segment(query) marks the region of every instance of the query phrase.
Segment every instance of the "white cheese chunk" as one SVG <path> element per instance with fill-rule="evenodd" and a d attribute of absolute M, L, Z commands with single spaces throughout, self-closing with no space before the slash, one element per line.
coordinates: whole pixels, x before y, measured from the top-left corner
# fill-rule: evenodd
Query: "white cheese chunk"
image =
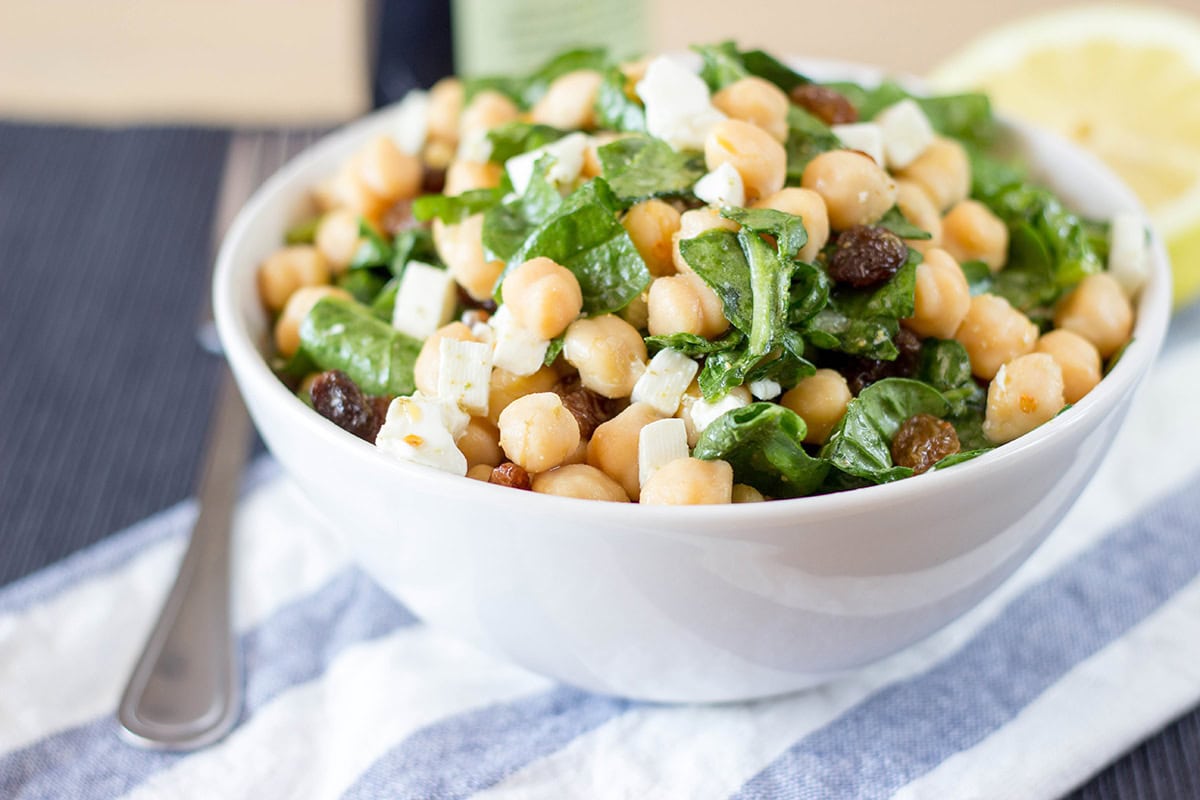
<path fill-rule="evenodd" d="M 1110 232 L 1110 248 L 1108 260 L 1108 269 L 1111 275 L 1120 285 L 1129 298 L 1135 297 L 1149 277 L 1150 270 L 1149 255 L 1147 248 L 1145 225 L 1140 215 L 1133 212 L 1120 212 L 1112 218 Z"/>
<path fill-rule="evenodd" d="M 683 394 L 697 373 L 699 366 L 696 361 L 677 351 L 668 348 L 660 351 L 651 359 L 645 371 L 635 384 L 631 394 L 631 401 L 647 403 L 664 415 L 671 416 L 678 410 Z"/>
<path fill-rule="evenodd" d="M 491 345 L 482 342 L 460 341 L 446 337 L 439 342 L 438 397 L 448 402 L 452 402 L 469 414 L 476 416 L 486 416 L 488 412 L 488 399 L 493 357 Z"/>
<path fill-rule="evenodd" d="M 779 396 L 782 392 L 782 386 L 778 382 L 768 379 L 753 381 L 747 385 L 753 397 L 759 400 L 769 400 Z"/>
<path fill-rule="evenodd" d="M 699 435 L 717 419 L 726 413 L 746 406 L 750 403 L 742 394 L 730 392 L 713 402 L 706 401 L 702 398 L 696 400 L 690 405 L 688 412 L 694 434 L 694 438 L 698 439 Z M 695 441 L 689 441 L 689 445 L 694 446 Z"/>
<path fill-rule="evenodd" d="M 547 178 L 558 187 L 568 186 L 578 178 L 583 168 L 586 150 L 591 140 L 586 134 L 576 132 L 544 146 L 510 158 L 505 163 L 505 168 L 515 192 L 519 195 L 525 194 L 533 175 L 534 169 L 538 160 L 547 155 L 554 159 L 547 172 Z"/>
<path fill-rule="evenodd" d="M 922 154 L 929 145 L 933 143 L 935 136 L 933 128 L 928 118 L 918 104 L 910 98 L 896 103 L 880 112 L 875 118 L 883 133 L 884 152 L 888 168 L 897 169 L 906 167 Z"/>
<path fill-rule="evenodd" d="M 884 166 L 884 143 L 883 132 L 879 125 L 869 122 L 833 125 L 831 130 L 846 149 L 856 150 L 866 153 L 880 166 Z"/>
<path fill-rule="evenodd" d="M 493 146 L 491 141 L 487 136 L 487 130 L 474 130 L 465 134 L 460 140 L 455 156 L 457 160 L 479 163 L 485 163 L 490 159 Z"/>
<path fill-rule="evenodd" d="M 457 286 L 449 271 L 418 261 L 409 261 L 396 294 L 392 323 L 394 328 L 408 335 L 421 339 L 426 338 L 452 319 L 457 300 Z"/>
<path fill-rule="evenodd" d="M 650 477 L 659 469 L 672 461 L 689 456 L 689 451 L 683 419 L 669 418 L 652 422 L 642 428 L 638 438 L 638 461 L 639 485 L 644 486 Z"/>
<path fill-rule="evenodd" d="M 488 322 L 495 333 L 495 347 L 493 355 L 493 365 L 514 374 L 524 376 L 534 374 L 543 364 L 550 342 L 519 326 L 506 307 L 502 306 Z"/>
<path fill-rule="evenodd" d="M 403 152 L 413 155 L 419 155 L 424 147 L 427 136 L 427 127 L 429 100 L 428 92 L 414 89 L 408 92 L 392 112 L 391 131 L 393 141 Z"/>
<path fill-rule="evenodd" d="M 388 409 L 386 419 L 376 438 L 376 445 L 380 450 L 397 459 L 419 464 L 462 476 L 466 474 L 467 466 L 466 458 L 455 444 L 455 437 L 443 422 L 443 404 L 433 399 L 415 395 L 393 399 Z"/>
<path fill-rule="evenodd" d="M 697 181 L 693 190 L 695 195 L 700 199 L 709 204 L 725 207 L 740 207 L 745 205 L 745 193 L 743 180 L 739 172 L 728 162 L 724 162 L 714 170 L 708 173 Z"/>
<path fill-rule="evenodd" d="M 714 125 L 725 119 L 725 115 L 712 106 L 708 87 L 697 74 L 665 56 L 660 56 L 649 63 L 643 78 L 636 86 L 636 92 L 645 104 L 647 130 L 652 136 L 662 139 L 677 150 L 688 149 L 703 150 L 706 137 Z"/>

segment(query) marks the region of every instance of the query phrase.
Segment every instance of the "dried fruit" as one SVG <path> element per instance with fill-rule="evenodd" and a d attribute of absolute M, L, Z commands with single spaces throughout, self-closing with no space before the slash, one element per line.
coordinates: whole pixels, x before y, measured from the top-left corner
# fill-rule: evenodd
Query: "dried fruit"
<path fill-rule="evenodd" d="M 891 449 L 893 464 L 912 468 L 916 475 L 926 472 L 942 459 L 960 451 L 961 446 L 956 431 L 950 423 L 929 414 L 922 413 L 910 417 L 903 423 L 893 438 Z"/>
<path fill-rule="evenodd" d="M 531 490 L 531 478 L 526 470 L 513 462 L 504 462 L 493 469 L 488 482 L 507 487 L 525 490 Z"/>
<path fill-rule="evenodd" d="M 895 360 L 853 358 L 838 369 L 847 380 L 851 392 L 856 396 L 864 389 L 871 384 L 888 377 L 909 377 L 916 371 L 922 340 L 906 328 L 901 328 L 892 341 L 900 352 Z"/>
<path fill-rule="evenodd" d="M 402 231 L 423 226 L 412 214 L 413 200 L 409 199 L 398 201 L 391 205 L 384 213 L 381 220 L 381 226 L 384 232 L 392 236 Z"/>
<path fill-rule="evenodd" d="M 596 427 L 614 417 L 618 412 L 617 403 L 582 386 L 578 374 L 563 379 L 553 387 L 553 391 L 559 395 L 565 408 L 570 411 L 575 418 L 579 427 L 581 439 L 586 440 L 590 438 Z"/>
<path fill-rule="evenodd" d="M 372 404 L 353 380 L 344 372 L 334 370 L 321 373 L 312 382 L 310 393 L 314 409 L 320 414 L 345 430 L 369 442 L 373 442 L 382 421 Z"/>
<path fill-rule="evenodd" d="M 829 274 L 836 281 L 847 283 L 856 287 L 870 286 L 891 278 L 908 259 L 908 248 L 898 236 L 881 227 L 857 225 L 844 231 L 838 236 L 835 249 L 828 263 Z"/>
<path fill-rule="evenodd" d="M 790 95 L 792 101 L 823 121 L 827 125 L 855 123 L 859 117 L 857 110 L 846 97 L 833 89 L 815 84 L 805 84 L 792 88 Z"/>

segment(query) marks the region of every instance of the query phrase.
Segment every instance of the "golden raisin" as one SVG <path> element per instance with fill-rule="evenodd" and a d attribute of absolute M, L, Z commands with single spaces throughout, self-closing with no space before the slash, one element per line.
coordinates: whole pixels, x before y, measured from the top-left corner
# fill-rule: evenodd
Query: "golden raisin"
<path fill-rule="evenodd" d="M 790 97 L 793 102 L 820 119 L 827 125 L 849 124 L 858 121 L 859 116 L 857 110 L 844 95 L 828 87 L 812 84 L 804 84 L 793 88 L 790 93 Z"/>
<path fill-rule="evenodd" d="M 530 490 L 532 484 L 530 476 L 524 468 L 512 462 L 504 462 L 493 469 L 488 482 L 502 486 L 524 490 Z"/>
<path fill-rule="evenodd" d="M 960 451 L 961 447 L 956 431 L 950 423 L 929 414 L 921 413 L 909 417 L 901 426 L 893 438 L 891 449 L 892 460 L 895 465 L 912 468 L 915 474 L 924 473 L 942 459 Z"/>

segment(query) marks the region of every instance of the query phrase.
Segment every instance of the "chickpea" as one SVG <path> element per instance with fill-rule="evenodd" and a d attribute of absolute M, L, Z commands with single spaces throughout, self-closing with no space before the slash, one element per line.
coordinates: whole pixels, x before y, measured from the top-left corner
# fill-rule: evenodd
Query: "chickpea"
<path fill-rule="evenodd" d="M 681 214 L 673 206 L 659 199 L 651 199 L 635 204 L 629 210 L 621 222 L 653 277 L 672 275 L 676 271 L 673 259 L 673 237 L 681 228 Z"/>
<path fill-rule="evenodd" d="M 586 464 L 587 458 L 587 448 L 588 442 L 581 437 L 580 443 L 575 450 L 563 461 L 563 465 L 582 464 Z"/>
<path fill-rule="evenodd" d="M 343 207 L 329 212 L 322 216 L 315 232 L 315 245 L 325 257 L 334 272 L 340 274 L 344 272 L 353 259 L 360 242 L 358 216 Z"/>
<path fill-rule="evenodd" d="M 756 125 L 780 142 L 786 141 L 788 133 L 787 115 L 791 104 L 786 94 L 774 84 L 753 75 L 728 85 L 713 95 L 712 104 L 729 117 Z"/>
<path fill-rule="evenodd" d="M 731 502 L 736 503 L 762 502 L 766 499 L 758 490 L 751 486 L 744 484 L 733 484 L 732 491 Z"/>
<path fill-rule="evenodd" d="M 457 446 L 471 466 L 484 465 L 495 467 L 503 461 L 503 455 L 499 442 L 499 429 L 486 419 L 472 417 L 465 430 L 455 441 Z"/>
<path fill-rule="evenodd" d="M 1085 338 L 1069 330 L 1061 329 L 1052 331 L 1041 336 L 1036 345 L 1035 352 L 1048 354 L 1056 361 L 1062 371 L 1065 402 L 1073 404 L 1077 402 L 1101 381 L 1101 358 L 1095 346 Z"/>
<path fill-rule="evenodd" d="M 922 188 L 939 211 L 943 211 L 966 199 L 969 193 L 971 182 L 970 162 L 964 147 L 958 142 L 951 139 L 938 137 L 917 158 L 904 168 L 896 170 L 896 178 L 913 182 Z"/>
<path fill-rule="evenodd" d="M 648 328 L 651 335 L 668 335 L 674 333 L 689 333 L 711 339 L 726 331 L 730 324 L 724 313 L 722 301 L 703 279 L 692 272 L 654 279 L 650 287 L 648 301 Z"/>
<path fill-rule="evenodd" d="M 300 327 L 308 313 L 318 301 L 325 297 L 337 297 L 348 300 L 352 299 L 348 292 L 340 288 L 329 286 L 307 286 L 299 288 L 291 294 L 274 327 L 274 339 L 278 353 L 285 358 L 289 358 L 296 353 L 300 345 Z"/>
<path fill-rule="evenodd" d="M 330 280 L 330 268 L 326 259 L 318 249 L 304 244 L 280 249 L 271 254 L 259 267 L 257 278 L 259 296 L 270 311 L 277 312 L 283 308 L 292 294 L 301 287 L 327 284 Z"/>
<path fill-rule="evenodd" d="M 829 238 L 829 220 L 824 201 L 820 195 L 812 190 L 793 187 L 788 187 L 760 200 L 753 205 L 754 208 L 770 208 L 797 216 L 801 218 L 808 236 L 807 244 L 799 251 L 798 258 L 806 262 L 813 262 L 821 250 L 827 243 Z"/>
<path fill-rule="evenodd" d="M 971 298 L 967 312 L 954 336 L 966 349 L 974 375 L 985 380 L 991 380 L 1004 363 L 1033 351 L 1039 334 L 1037 326 L 1021 312 L 1015 309 L 1003 298 L 985 293 Z"/>
<path fill-rule="evenodd" d="M 649 316 L 648 303 L 648 291 L 640 294 L 628 303 L 625 308 L 621 309 L 618 314 L 621 318 L 639 331 L 647 329 Z"/>
<path fill-rule="evenodd" d="M 486 483 L 489 483 L 494 468 L 486 464 L 479 464 L 471 467 L 467 470 L 466 477 Z"/>
<path fill-rule="evenodd" d="M 741 228 L 737 223 L 721 216 L 717 210 L 706 207 L 687 211 L 681 214 L 679 229 L 672 235 L 672 257 L 677 273 L 689 273 L 694 272 L 680 254 L 679 241 L 694 238 L 709 230 L 720 228 L 736 232 Z"/>
<path fill-rule="evenodd" d="M 577 448 L 580 438 L 578 425 L 572 413 L 563 406 L 560 396 L 553 392 L 541 392 L 523 396 L 513 401 L 499 416 L 500 444 L 508 458 L 531 473 L 543 472 L 559 465 Z"/>
<path fill-rule="evenodd" d="M 596 126 L 593 108 L 602 80 L 602 74 L 593 70 L 577 70 L 560 76 L 552 81 L 544 95 L 534 105 L 530 112 L 531 122 L 549 125 L 561 129 L 588 129 Z"/>
<path fill-rule="evenodd" d="M 401 200 L 411 199 L 419 193 L 423 179 L 423 167 L 419 158 L 402 151 L 390 137 L 379 136 L 366 145 L 361 152 L 359 161 L 360 177 L 368 188 L 379 198 L 389 204 Z"/>
<path fill-rule="evenodd" d="M 901 321 L 905 327 L 922 337 L 952 338 L 966 315 L 971 302 L 969 285 L 961 268 L 951 255 L 942 249 L 932 248 L 925 253 L 924 258 L 917 266 L 913 316 Z"/>
<path fill-rule="evenodd" d="M 857 151 L 837 150 L 820 154 L 811 160 L 804 170 L 801 181 L 803 187 L 815 191 L 825 202 L 830 225 L 835 230 L 843 230 L 856 225 L 867 225 L 878 221 L 895 203 L 897 189 L 894 181 L 871 157 Z"/>
<path fill-rule="evenodd" d="M 1000 444 L 1013 440 L 1053 418 L 1064 405 L 1064 383 L 1061 369 L 1052 357 L 1044 353 L 1029 353 L 1004 364 L 989 385 L 983 432 L 990 441 Z"/>
<path fill-rule="evenodd" d="M 430 170 L 447 169 L 457 155 L 457 148 L 456 143 L 440 139 L 431 139 L 426 142 L 422 152 L 422 160 Z"/>
<path fill-rule="evenodd" d="M 942 236 L 942 221 L 939 210 L 922 187 L 913 181 L 905 180 L 897 180 L 896 206 L 904 217 L 911 223 L 931 234 L 931 238 L 926 240 L 905 240 L 908 245 L 923 253 L 930 248 L 941 246 Z"/>
<path fill-rule="evenodd" d="M 983 261 L 993 273 L 998 272 L 1006 262 L 1009 238 L 1007 225 L 980 202 L 968 199 L 958 202 L 942 220 L 943 248 L 960 263 L 973 260 Z"/>
<path fill-rule="evenodd" d="M 711 171 L 728 162 L 738 171 L 744 185 L 747 200 L 751 201 L 778 191 L 783 187 L 786 176 L 786 166 L 787 156 L 783 146 L 768 133 L 754 125 L 735 119 L 726 119 L 716 124 L 709 133 L 705 141 L 705 156 L 707 168 Z"/>
<path fill-rule="evenodd" d="M 651 406 L 645 403 L 633 403 L 619 414 L 596 428 L 588 445 L 587 463 L 603 472 L 620 484 L 631 499 L 638 500 L 640 491 L 638 460 L 638 441 L 642 427 L 661 418 L 660 414 Z"/>
<path fill-rule="evenodd" d="M 585 464 L 569 464 L 535 475 L 532 482 L 533 492 L 583 499 L 616 502 L 629 502 L 629 498 L 622 486 L 600 470 Z"/>
<path fill-rule="evenodd" d="M 489 385 L 488 419 L 493 425 L 498 425 L 500 415 L 505 408 L 517 399 L 525 395 L 550 391 L 559 380 L 558 374 L 551 367 L 542 367 L 531 375 L 519 376 L 500 368 L 493 368 Z"/>
<path fill-rule="evenodd" d="M 455 160 L 447 168 L 445 178 L 444 193 L 448 195 L 457 195 L 467 191 L 479 189 L 494 188 L 500 185 L 503 175 L 503 169 L 500 165 L 489 162 L 484 163 L 462 160 Z"/>
<path fill-rule="evenodd" d="M 505 305 L 519 325 L 545 339 L 550 339 L 562 333 L 581 313 L 583 300 L 580 285 L 573 272 L 545 257 L 539 257 L 527 261 L 510 271 L 503 281 L 502 290 Z"/>
<path fill-rule="evenodd" d="M 1133 325 L 1133 310 L 1129 300 L 1116 280 L 1106 272 L 1085 277 L 1071 292 L 1060 301 L 1055 311 L 1054 326 L 1075 332 L 1095 345 L 1101 357 L 1107 359 L 1129 340 Z"/>
<path fill-rule="evenodd" d="M 364 217 L 371 220 L 378 220 L 388 204 L 376 194 L 362 177 L 361 162 L 361 154 L 355 154 L 335 175 L 328 187 L 329 196 L 332 207 L 348 209 L 355 217 Z"/>
<path fill-rule="evenodd" d="M 490 299 L 496 282 L 503 271 L 505 264 L 501 260 L 489 261 L 485 257 L 481 240 L 483 220 L 483 214 L 474 214 L 456 224 L 447 224 L 438 219 L 433 222 L 433 237 L 438 254 L 454 278 L 473 299 L 481 301 Z"/>
<path fill-rule="evenodd" d="M 643 338 L 636 328 L 618 317 L 611 314 L 593 318 L 576 320 L 567 328 L 562 352 L 567 361 L 578 370 L 584 387 L 610 398 L 629 397 L 637 380 L 644 373 L 647 353 Z"/>
<path fill-rule="evenodd" d="M 708 461 L 687 457 L 674 460 L 663 466 L 650 477 L 641 491 L 640 503 L 651 505 L 689 505 L 726 504 L 732 502 L 733 470 L 727 462 L 719 460 Z"/>
<path fill-rule="evenodd" d="M 450 77 L 439 80 L 430 90 L 427 117 L 427 130 L 429 138 L 451 142 L 457 142 L 458 136 L 459 119 L 464 103 L 464 87 L 459 79 Z"/>
<path fill-rule="evenodd" d="M 804 419 L 807 429 L 804 442 L 811 444 L 824 444 L 832 431 L 845 414 L 852 396 L 846 380 L 840 373 L 831 369 L 819 369 L 812 375 L 805 378 L 781 397 L 780 404 L 788 408 Z"/>
<path fill-rule="evenodd" d="M 440 365 L 440 341 L 445 338 L 468 342 L 477 341 L 470 329 L 462 322 L 452 322 L 440 328 L 425 340 L 414 364 L 414 381 L 418 390 L 429 397 L 437 394 Z"/>
<path fill-rule="evenodd" d="M 464 139 L 474 136 L 479 136 L 500 125 L 517 119 L 520 111 L 510 98 L 494 90 L 484 90 L 476 95 L 464 108 L 459 119 L 459 138 Z"/>

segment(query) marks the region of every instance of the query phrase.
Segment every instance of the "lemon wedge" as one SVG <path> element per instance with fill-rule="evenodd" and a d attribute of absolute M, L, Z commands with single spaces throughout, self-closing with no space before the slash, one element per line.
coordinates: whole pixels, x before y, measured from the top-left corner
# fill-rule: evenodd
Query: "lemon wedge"
<path fill-rule="evenodd" d="M 936 68 L 928 79 L 935 89 L 950 91 L 977 89 L 987 92 L 1000 112 L 1038 124 L 1080 144 L 1106 162 L 1142 199 L 1169 248 L 1175 273 L 1176 304 L 1200 297 L 1200 19 L 1180 12 L 1141 7 L 1083 6 L 1030 18 L 1000 28 L 973 41 Z"/>

